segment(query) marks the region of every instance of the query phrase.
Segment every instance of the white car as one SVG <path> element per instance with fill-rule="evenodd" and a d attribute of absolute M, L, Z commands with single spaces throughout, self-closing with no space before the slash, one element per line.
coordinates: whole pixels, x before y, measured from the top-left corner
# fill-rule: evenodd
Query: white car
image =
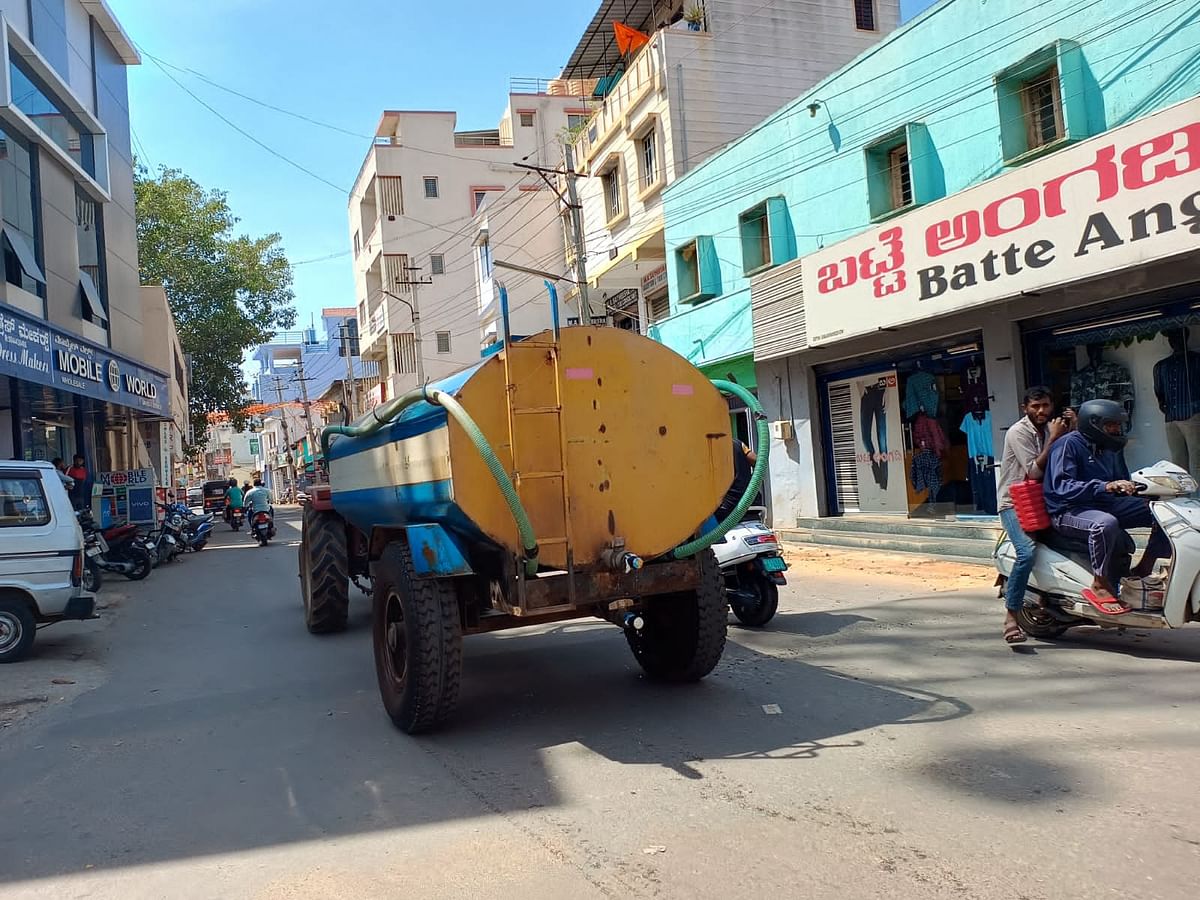
<path fill-rule="evenodd" d="M 94 618 L 95 598 L 84 590 L 81 582 L 85 564 L 83 535 L 61 477 L 49 462 L 0 461 L 0 663 L 14 662 L 29 654 L 38 626 L 65 620 Z"/>

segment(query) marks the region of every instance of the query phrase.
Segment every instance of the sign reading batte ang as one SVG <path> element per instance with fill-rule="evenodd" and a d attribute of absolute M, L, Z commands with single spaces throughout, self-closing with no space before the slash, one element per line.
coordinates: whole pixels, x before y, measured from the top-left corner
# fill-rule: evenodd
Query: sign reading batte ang
<path fill-rule="evenodd" d="M 817 346 L 1062 284 L 1142 264 L 1200 248 L 1200 99 L 1193 98 L 1048 156 L 952 196 L 884 222 L 859 235 L 806 257 L 802 264 L 809 343 Z"/>

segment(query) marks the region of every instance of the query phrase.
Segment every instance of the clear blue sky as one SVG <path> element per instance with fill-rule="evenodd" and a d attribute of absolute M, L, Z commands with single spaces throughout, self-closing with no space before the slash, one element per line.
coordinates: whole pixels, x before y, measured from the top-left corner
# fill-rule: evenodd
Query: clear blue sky
<path fill-rule="evenodd" d="M 226 189 L 240 228 L 253 235 L 279 231 L 292 264 L 340 253 L 336 258 L 296 266 L 294 284 L 302 324 L 323 307 L 355 305 L 347 220 L 347 194 L 364 156 L 383 108 L 457 109 L 461 128 L 495 128 L 504 107 L 509 77 L 557 75 L 597 7 L 599 0 L 511 0 L 501 6 L 476 0 L 425 3 L 412 0 L 354 0 L 345 6 L 354 12 L 338 16 L 336 5 L 305 0 L 213 0 L 165 3 L 161 0 L 108 0 L 126 30 L 145 53 L 256 98 L 355 133 L 346 135 L 273 112 L 212 86 L 191 73 L 167 69 L 191 91 L 264 144 L 342 189 L 336 189 L 303 173 L 241 135 L 181 89 L 148 57 L 130 72 L 131 113 L 138 155 L 152 167 L 164 164 L 181 169 L 207 187 Z M 905 21 L 935 0 L 901 0 Z"/>

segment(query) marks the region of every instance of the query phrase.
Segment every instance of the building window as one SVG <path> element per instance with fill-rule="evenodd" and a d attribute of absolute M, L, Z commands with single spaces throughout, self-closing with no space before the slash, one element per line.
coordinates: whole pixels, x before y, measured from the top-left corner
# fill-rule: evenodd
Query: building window
<path fill-rule="evenodd" d="M 653 126 L 639 141 L 639 156 L 641 168 L 641 180 L 642 188 L 646 189 L 656 184 L 660 179 L 660 172 L 658 162 L 657 130 Z"/>
<path fill-rule="evenodd" d="M 591 115 L 587 113 L 569 113 L 567 116 L 567 127 L 570 132 L 575 132 L 585 126 Z"/>
<path fill-rule="evenodd" d="M 534 123 L 534 112 L 530 111 L 521 111 L 519 114 L 519 122 L 521 127 L 533 127 Z"/>
<path fill-rule="evenodd" d="M 765 202 L 741 214 L 739 218 L 739 230 L 742 246 L 744 273 L 749 274 L 772 265 L 770 226 L 766 202 Z"/>
<path fill-rule="evenodd" d="M 478 212 L 484 204 L 488 193 L 484 191 L 477 190 L 473 192 L 473 212 Z"/>
<path fill-rule="evenodd" d="M 12 104 L 23 113 L 55 144 L 62 150 L 88 175 L 96 178 L 95 137 L 86 130 L 79 119 L 51 97 L 52 92 L 29 68 L 16 49 L 9 46 L 9 70 Z"/>
<path fill-rule="evenodd" d="M 77 189 L 76 196 L 77 240 L 81 290 L 82 318 L 102 327 L 107 327 L 109 319 L 107 308 L 107 294 L 104 261 L 102 214 L 100 206 Z"/>
<path fill-rule="evenodd" d="M 444 262 L 444 255 L 439 253 L 430 255 L 430 269 L 431 275 L 442 275 L 445 273 Z"/>
<path fill-rule="evenodd" d="M 428 176 L 423 178 L 424 190 L 424 196 L 428 199 L 435 199 L 439 197 L 439 185 L 437 177 L 430 177 Z"/>
<path fill-rule="evenodd" d="M 912 178 L 907 144 L 901 144 L 888 152 L 888 174 L 892 208 L 897 209 L 910 205 L 913 201 Z"/>
<path fill-rule="evenodd" d="M 415 374 L 417 370 L 416 346 L 414 334 L 407 332 L 391 334 L 393 362 L 393 368 L 396 374 Z"/>
<path fill-rule="evenodd" d="M 674 253 L 676 276 L 679 294 L 679 301 L 683 303 L 696 303 L 716 296 L 721 293 L 720 266 L 712 236 L 702 236 L 678 247 Z"/>
<path fill-rule="evenodd" d="M 869 31 L 876 31 L 875 0 L 854 0 L 855 25 L 858 30 Z"/>
<path fill-rule="evenodd" d="M 489 244 L 485 242 L 479 245 L 479 251 L 480 273 L 483 279 L 491 278 L 494 270 L 493 259 Z"/>
<path fill-rule="evenodd" d="M 367 318 L 366 301 L 364 300 L 358 304 L 358 317 L 360 332 L 365 332 L 367 329 Z"/>
<path fill-rule="evenodd" d="M 1028 149 L 1033 150 L 1054 143 L 1065 136 L 1057 66 L 1051 66 L 1033 78 L 1022 83 L 1020 89 L 1022 111 L 1025 122 Z"/>
<path fill-rule="evenodd" d="M 451 352 L 451 332 L 447 331 L 438 331 L 436 334 L 436 346 L 438 354 L 447 354 Z"/>
<path fill-rule="evenodd" d="M 0 129 L 0 210 L 3 222 L 3 252 L 6 281 L 29 292 L 44 296 L 45 277 L 37 261 L 40 244 L 37 225 L 36 213 L 40 204 L 36 173 L 36 159 L 22 140 Z"/>
<path fill-rule="evenodd" d="M 361 253 L 361 240 L 359 231 L 355 230 L 353 237 L 353 252 L 356 257 Z"/>
<path fill-rule="evenodd" d="M 625 209 L 625 202 L 619 157 L 613 157 L 604 170 L 600 174 L 603 193 L 605 216 L 609 226 L 624 217 Z"/>
<path fill-rule="evenodd" d="M 391 217 L 402 216 L 404 211 L 403 205 L 402 178 L 398 176 L 380 176 L 378 180 L 378 186 L 381 214 Z"/>

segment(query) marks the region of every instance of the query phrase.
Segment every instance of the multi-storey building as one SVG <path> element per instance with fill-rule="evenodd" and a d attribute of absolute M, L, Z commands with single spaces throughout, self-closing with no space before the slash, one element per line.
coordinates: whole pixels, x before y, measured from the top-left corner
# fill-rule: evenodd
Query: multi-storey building
<path fill-rule="evenodd" d="M 189 410 L 189 361 L 182 348 L 164 287 L 157 285 L 140 287 L 143 304 L 143 321 L 147 364 L 167 373 L 167 414 L 159 421 L 144 420 L 140 425 L 142 439 L 148 449 L 152 466 L 157 470 L 159 485 L 177 487 L 186 482 L 186 460 L 185 449 L 191 438 Z"/>
<path fill-rule="evenodd" d="M 380 364 L 381 390 L 375 400 L 389 398 L 416 385 L 419 374 L 435 379 L 480 359 L 482 328 L 494 331 L 494 302 L 480 295 L 480 280 L 490 277 L 493 263 L 488 242 L 477 242 L 476 214 L 491 203 L 518 199 L 514 213 L 539 202 L 538 195 L 551 193 L 539 177 L 516 163 L 555 168 L 561 164 L 561 139 L 574 121 L 568 117 L 587 113 L 572 93 L 577 88 L 560 81 L 513 81 L 506 110 L 497 129 L 458 131 L 456 113 L 432 111 L 386 111 L 380 119 L 374 142 L 363 163 L 348 206 L 354 261 L 358 316 L 363 356 Z M 547 206 L 545 228 L 550 232 L 561 228 L 556 210 Z M 561 236 L 554 246 L 561 255 Z"/>
<path fill-rule="evenodd" d="M 622 3 L 603 0 L 561 74 L 564 80 L 586 83 L 589 117 L 576 123 L 572 151 L 574 166 L 586 177 L 579 180 L 593 315 L 610 315 L 615 325 L 636 318 L 658 321 L 667 315 L 663 212 L 663 190 L 816 81 L 876 43 L 899 24 L 899 0 L 784 0 L 769 4 L 748 0 L 636 0 Z M 613 24 L 625 25 L 650 37 L 645 45 L 623 54 Z"/>
<path fill-rule="evenodd" d="M 1126 458 L 1133 469 L 1166 457 L 1200 469 L 1200 259 L 1195 234 L 1200 215 L 1200 77 L 1195 64 L 1200 28 L 1193 8 L 1122 0 L 1089 5 L 1063 0 L 1013 6 L 977 0 L 944 0 L 766 120 L 664 192 L 672 315 L 658 326 L 661 340 L 715 370 L 745 371 L 752 343 L 760 399 L 775 422 L 769 485 L 775 525 L 826 528 L 810 516 L 859 516 L 838 526 L 870 528 L 870 515 L 973 522 L 997 510 L 995 465 L 1027 385 L 1047 384 L 1060 407 L 1100 396 L 1123 402 L 1131 416 Z"/>
<path fill-rule="evenodd" d="M 0 457 L 35 459 L 82 454 L 90 472 L 120 469 L 151 462 L 137 422 L 171 417 L 167 372 L 146 362 L 142 298 L 139 291 L 132 160 L 126 69 L 140 62 L 137 52 L 104 0 L 0 0 L 0 205 L 4 278 L 0 284 Z"/>
<path fill-rule="evenodd" d="M 314 328 L 278 333 L 267 343 L 260 345 L 251 358 L 259 367 L 251 379 L 251 396 L 256 403 L 267 404 L 300 400 L 305 392 L 311 400 L 323 394 L 335 380 L 346 378 L 348 369 L 346 352 L 350 352 L 356 379 L 368 382 L 378 376 L 378 364 L 354 356 L 358 324 L 355 309 L 351 307 L 332 307 L 321 310 L 321 332 Z M 301 372 L 306 381 L 300 382 Z M 349 346 L 344 346 L 343 337 Z"/>

